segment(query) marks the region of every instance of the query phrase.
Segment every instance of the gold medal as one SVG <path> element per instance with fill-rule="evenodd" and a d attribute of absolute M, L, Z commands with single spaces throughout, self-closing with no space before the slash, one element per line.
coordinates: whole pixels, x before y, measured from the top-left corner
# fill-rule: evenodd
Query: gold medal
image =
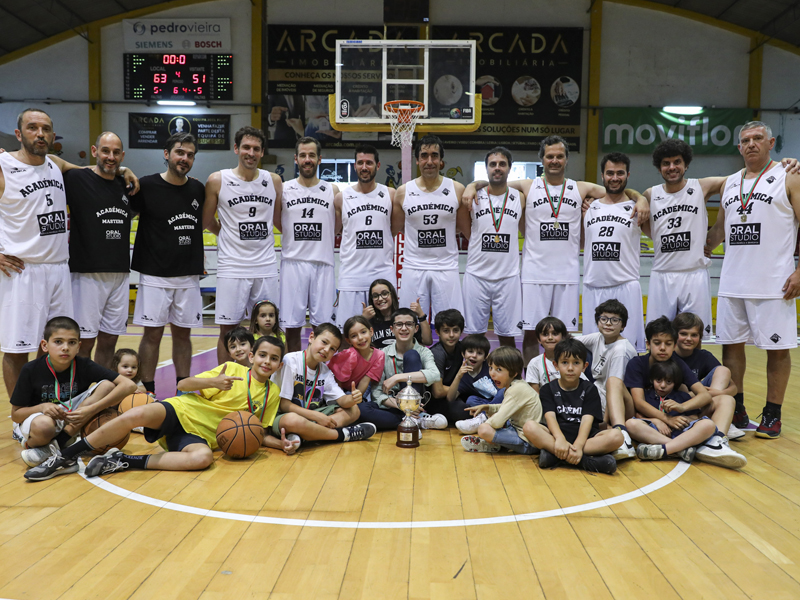
<path fill-rule="evenodd" d="M 741 222 L 743 222 L 743 223 L 747 221 L 747 217 L 744 213 L 740 218 Z"/>
<path fill-rule="evenodd" d="M 558 221 L 556 221 L 558 220 L 554 221 L 554 227 L 556 230 L 560 229 L 560 225 Z"/>

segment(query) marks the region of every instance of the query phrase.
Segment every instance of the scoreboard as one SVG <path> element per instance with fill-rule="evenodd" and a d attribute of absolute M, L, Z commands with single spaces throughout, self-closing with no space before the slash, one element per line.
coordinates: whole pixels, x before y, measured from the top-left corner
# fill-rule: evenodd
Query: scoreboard
<path fill-rule="evenodd" d="M 147 54 L 125 53 L 124 58 L 124 83 L 126 100 L 233 100 L 233 57 L 229 54 Z"/>

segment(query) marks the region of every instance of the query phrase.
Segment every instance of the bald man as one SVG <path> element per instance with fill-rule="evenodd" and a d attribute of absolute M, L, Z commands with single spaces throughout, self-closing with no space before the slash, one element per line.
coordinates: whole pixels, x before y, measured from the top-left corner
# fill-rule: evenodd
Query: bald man
<path fill-rule="evenodd" d="M 114 132 L 103 132 L 90 149 L 97 162 L 92 168 L 67 171 L 64 175 L 67 200 L 70 211 L 69 263 L 75 317 L 80 326 L 81 348 L 78 354 L 89 358 L 95 347 L 94 361 L 110 369 L 118 337 L 126 333 L 129 301 L 129 290 L 131 209 L 124 180 L 117 173 L 125 155 L 121 139 Z"/>

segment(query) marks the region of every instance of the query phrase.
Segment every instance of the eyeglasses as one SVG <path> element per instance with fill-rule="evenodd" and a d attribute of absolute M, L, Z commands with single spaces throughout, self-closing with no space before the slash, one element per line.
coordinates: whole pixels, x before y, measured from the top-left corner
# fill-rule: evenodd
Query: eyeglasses
<path fill-rule="evenodd" d="M 370 296 L 373 300 L 384 299 L 389 298 L 391 294 L 388 290 L 380 293 L 374 293 Z"/>
<path fill-rule="evenodd" d="M 600 323 L 605 324 L 614 324 L 614 325 L 618 324 L 622 322 L 622 319 L 618 317 L 614 317 L 600 316 L 598 320 Z"/>
<path fill-rule="evenodd" d="M 414 327 L 415 327 L 416 323 L 414 322 L 394 322 L 392 325 L 398 329 L 410 329 Z"/>

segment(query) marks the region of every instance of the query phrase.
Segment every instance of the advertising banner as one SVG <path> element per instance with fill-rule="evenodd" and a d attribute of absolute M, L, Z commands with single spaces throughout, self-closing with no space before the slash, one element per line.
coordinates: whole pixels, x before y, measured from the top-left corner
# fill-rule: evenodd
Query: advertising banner
<path fill-rule="evenodd" d="M 230 115 L 185 115 L 150 113 L 129 113 L 129 148 L 162 149 L 170 135 L 181 132 L 190 133 L 195 136 L 198 142 L 197 150 L 230 150 Z"/>
<path fill-rule="evenodd" d="M 227 52 L 231 50 L 230 18 L 200 18 L 196 19 L 180 18 L 162 18 L 158 19 L 123 19 L 123 32 L 125 52 L 161 52 L 165 53 L 180 52 L 194 53 L 203 52 Z"/>

